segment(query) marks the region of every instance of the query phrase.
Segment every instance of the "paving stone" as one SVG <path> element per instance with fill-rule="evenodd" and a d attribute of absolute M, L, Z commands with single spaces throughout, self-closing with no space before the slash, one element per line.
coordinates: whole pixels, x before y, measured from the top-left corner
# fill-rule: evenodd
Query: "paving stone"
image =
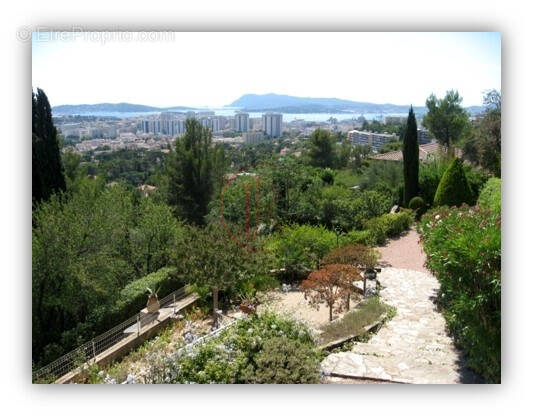
<path fill-rule="evenodd" d="M 388 267 L 382 270 L 380 278 L 383 288 L 380 294 L 383 301 L 397 308 L 395 317 L 384 325 L 367 343 L 355 343 L 351 352 L 342 352 L 330 355 L 323 360 L 322 365 L 323 369 L 349 375 L 372 377 L 423 384 L 430 383 L 442 384 L 461 383 L 461 373 L 466 371 L 459 366 L 463 361 L 460 353 L 454 346 L 453 341 L 446 333 L 445 321 L 442 316 L 436 309 L 432 299 L 439 288 L 439 283 L 435 277 L 426 272 Z"/>

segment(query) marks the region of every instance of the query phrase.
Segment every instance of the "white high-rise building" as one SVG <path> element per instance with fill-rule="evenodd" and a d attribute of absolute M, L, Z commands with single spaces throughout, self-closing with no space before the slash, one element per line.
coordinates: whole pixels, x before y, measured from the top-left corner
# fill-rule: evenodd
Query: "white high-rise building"
<path fill-rule="evenodd" d="M 263 123 L 263 131 L 265 135 L 271 138 L 280 137 L 282 133 L 282 114 L 278 113 L 266 113 L 262 115 Z"/>
<path fill-rule="evenodd" d="M 240 132 L 247 132 L 249 129 L 249 114 L 240 112 L 236 114 L 235 115 L 235 131 Z"/>

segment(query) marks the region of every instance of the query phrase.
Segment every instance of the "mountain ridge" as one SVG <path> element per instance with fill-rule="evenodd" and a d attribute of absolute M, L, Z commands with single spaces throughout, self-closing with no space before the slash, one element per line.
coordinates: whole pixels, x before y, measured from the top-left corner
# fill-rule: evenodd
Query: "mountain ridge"
<path fill-rule="evenodd" d="M 245 94 L 224 107 L 239 107 L 242 111 L 253 112 L 275 111 L 285 113 L 341 113 L 352 114 L 379 113 L 383 114 L 400 113 L 408 113 L 410 105 L 401 105 L 389 103 L 376 104 L 376 103 L 354 101 L 336 98 L 299 97 L 281 94 L 270 93 L 266 94 Z M 131 113 L 202 110 L 196 107 L 182 106 L 160 107 L 122 102 L 117 103 L 80 104 L 72 105 L 60 105 L 52 107 L 54 115 L 80 115 L 98 112 L 112 112 Z M 484 110 L 482 106 L 470 106 L 465 109 L 474 115 Z M 416 113 L 423 114 L 427 112 L 427 108 L 423 106 L 412 106 Z"/>
<path fill-rule="evenodd" d="M 353 101 L 344 99 L 334 98 L 300 97 L 282 94 L 269 93 L 265 94 L 244 94 L 229 105 L 235 107 L 241 107 L 245 111 L 268 111 L 291 112 L 326 112 L 367 113 L 407 113 L 411 105 L 401 105 L 389 103 L 377 104 L 377 103 Z M 427 112 L 426 106 L 413 106 L 414 111 L 418 113 L 423 113 Z M 482 110 L 482 106 L 472 106 L 466 108 L 469 112 L 476 113 Z"/>

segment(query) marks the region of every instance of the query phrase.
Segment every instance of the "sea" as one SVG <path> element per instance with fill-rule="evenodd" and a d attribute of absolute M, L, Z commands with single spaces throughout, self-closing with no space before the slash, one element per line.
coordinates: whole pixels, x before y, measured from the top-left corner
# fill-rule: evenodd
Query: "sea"
<path fill-rule="evenodd" d="M 375 120 L 380 121 L 386 116 L 406 116 L 406 114 L 388 113 L 387 114 L 381 113 L 283 113 L 283 122 L 290 122 L 294 120 L 299 120 L 321 122 L 325 122 L 331 118 L 335 118 L 339 121 L 356 119 L 361 116 L 368 120 Z M 127 118 L 149 116 L 162 113 L 161 111 L 139 112 L 115 112 L 97 111 L 91 112 L 90 111 L 77 114 L 68 113 L 70 115 L 95 116 L 98 117 L 108 117 Z M 199 113 L 208 111 L 213 112 L 217 115 L 222 116 L 232 116 L 242 109 L 234 107 L 219 107 L 213 108 L 205 107 L 203 108 L 196 108 L 191 110 Z M 257 118 L 262 116 L 263 112 L 248 112 L 251 118 Z M 61 116 L 61 113 L 54 113 L 54 116 Z"/>

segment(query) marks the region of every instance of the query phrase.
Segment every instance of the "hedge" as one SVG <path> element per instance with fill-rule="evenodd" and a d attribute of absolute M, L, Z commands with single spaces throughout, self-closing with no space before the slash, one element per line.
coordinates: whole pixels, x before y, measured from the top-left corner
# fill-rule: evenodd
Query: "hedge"
<path fill-rule="evenodd" d="M 370 237 L 370 241 L 372 245 L 383 244 L 387 237 L 392 237 L 398 235 L 405 230 L 406 230 L 413 224 L 413 215 L 411 210 L 404 210 L 398 213 L 390 213 L 368 220 L 365 224 L 365 229 L 369 231 Z"/>
<path fill-rule="evenodd" d="M 495 177 L 488 180 L 484 187 L 483 187 L 477 202 L 480 207 L 487 209 L 493 212 L 500 213 L 501 211 L 501 179 Z"/>
<path fill-rule="evenodd" d="M 385 242 L 386 238 L 395 236 L 408 229 L 413 224 L 413 214 L 411 210 L 404 210 L 398 213 L 391 213 L 376 217 L 366 221 L 364 230 L 358 231 L 352 231 L 341 236 L 341 241 L 342 245 L 355 244 L 364 244 L 372 246 L 382 244 Z"/>
<path fill-rule="evenodd" d="M 427 258 L 427 266 L 433 272 L 440 282 L 438 302 L 443 309 L 448 328 L 454 336 L 459 347 L 466 353 L 467 365 L 491 382 L 500 382 L 501 378 L 501 216 L 477 206 L 473 207 L 464 206 L 460 208 L 443 207 L 429 212 L 423 216 L 419 228 Z"/>

